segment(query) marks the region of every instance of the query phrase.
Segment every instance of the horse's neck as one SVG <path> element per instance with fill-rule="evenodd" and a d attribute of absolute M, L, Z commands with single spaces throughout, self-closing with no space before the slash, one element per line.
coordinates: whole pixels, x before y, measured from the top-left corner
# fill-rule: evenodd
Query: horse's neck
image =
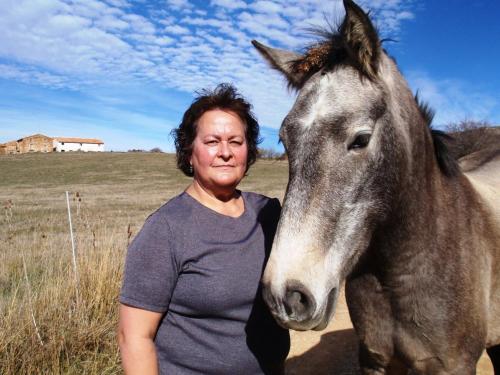
<path fill-rule="evenodd" d="M 466 257 L 472 256 L 477 250 L 469 246 L 475 241 L 471 223 L 480 223 L 483 219 L 477 209 L 477 194 L 463 175 L 449 178 L 444 176 L 437 169 L 436 174 L 424 178 L 403 194 L 400 204 L 393 212 L 387 222 L 383 224 L 374 237 L 373 252 L 383 258 L 384 269 L 379 271 L 385 274 L 385 278 L 399 285 L 403 282 L 401 276 L 406 275 L 409 283 L 430 274 L 437 277 L 444 272 L 442 267 L 452 267 L 453 262 L 463 262 L 462 254 Z"/>
<path fill-rule="evenodd" d="M 370 248 L 365 257 L 364 267 L 377 274 L 387 282 L 386 286 L 398 290 L 404 295 L 414 288 L 426 288 L 429 282 L 439 283 L 445 278 L 453 279 L 468 272 L 466 268 L 474 269 L 485 258 L 480 256 L 495 247 L 494 239 L 485 245 L 488 230 L 492 227 L 482 209 L 479 195 L 466 177 L 462 174 L 452 177 L 444 176 L 437 163 L 432 137 L 416 107 L 402 105 L 410 103 L 411 93 L 402 79 L 397 79 L 398 72 L 393 71 L 392 79 L 386 82 L 392 93 L 398 93 L 398 97 L 392 94 L 395 120 L 399 121 L 399 133 L 403 130 L 409 163 L 401 169 L 399 192 L 386 219 L 374 231 Z"/>
<path fill-rule="evenodd" d="M 439 219 L 441 205 L 449 200 L 450 196 L 461 190 L 459 182 L 449 180 L 441 172 L 436 158 L 432 136 L 426 124 L 404 79 L 396 68 L 392 75 L 400 78 L 391 80 L 393 92 L 399 93 L 397 100 L 392 94 L 393 103 L 395 110 L 395 121 L 400 122 L 396 125 L 399 129 L 400 137 L 405 145 L 407 157 L 400 166 L 402 172 L 399 188 L 400 194 L 393 202 L 393 208 L 389 218 L 393 218 L 391 228 L 402 233 L 403 238 L 411 238 L 418 233 L 428 230 L 432 221 Z"/>

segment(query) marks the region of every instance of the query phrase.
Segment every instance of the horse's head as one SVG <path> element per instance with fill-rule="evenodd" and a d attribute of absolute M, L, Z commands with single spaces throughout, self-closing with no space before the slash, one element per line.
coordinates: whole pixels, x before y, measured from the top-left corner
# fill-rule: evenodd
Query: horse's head
<path fill-rule="evenodd" d="M 374 232 L 386 219 L 407 179 L 416 148 L 409 138 L 430 139 L 430 132 L 423 126 L 412 125 L 412 121 L 421 124 L 425 122 L 423 114 L 392 59 L 386 55 L 373 25 L 362 9 L 349 0 L 344 0 L 346 15 L 337 32 L 329 34 L 325 40 L 310 47 L 304 55 L 267 47 L 254 41 L 254 45 L 272 66 L 285 75 L 290 85 L 298 91 L 296 102 L 282 123 L 280 136 L 289 157 L 289 180 L 281 218 L 270 258 L 263 277 L 264 296 L 274 315 L 283 325 L 300 330 L 324 328 L 332 316 L 341 284 L 370 246 Z"/>

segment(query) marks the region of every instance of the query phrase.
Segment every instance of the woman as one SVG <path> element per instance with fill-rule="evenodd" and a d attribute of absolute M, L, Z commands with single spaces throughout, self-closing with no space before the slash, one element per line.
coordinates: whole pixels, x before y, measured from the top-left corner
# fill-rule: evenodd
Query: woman
<path fill-rule="evenodd" d="M 234 375 L 257 374 L 283 374 L 283 364 L 289 349 L 289 333 L 276 325 L 261 298 L 259 283 L 270 249 L 280 210 L 279 201 L 256 194 L 241 192 L 236 189 L 251 164 L 255 163 L 258 140 L 258 124 L 251 112 L 251 106 L 229 85 L 221 84 L 213 91 L 203 91 L 185 113 L 181 124 L 174 132 L 178 167 L 193 180 L 184 192 L 172 199 L 150 216 L 128 250 L 124 279 L 120 300 L 119 342 L 124 369 L 127 374 L 229 374 Z"/>

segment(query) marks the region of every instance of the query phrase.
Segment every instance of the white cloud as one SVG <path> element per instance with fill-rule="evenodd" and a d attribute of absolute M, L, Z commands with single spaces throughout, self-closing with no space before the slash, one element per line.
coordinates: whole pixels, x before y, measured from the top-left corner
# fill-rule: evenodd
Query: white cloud
<path fill-rule="evenodd" d="M 415 17 L 415 16 L 412 12 L 406 11 L 400 11 L 402 12 L 398 12 L 397 17 L 399 20 L 403 20 L 414 19 Z"/>
<path fill-rule="evenodd" d="M 78 16 L 56 14 L 49 18 L 48 21 L 42 31 L 49 35 L 53 34 L 58 35 L 61 33 L 72 33 L 79 30 L 83 28 L 89 27 L 92 23 L 90 19 Z"/>
<path fill-rule="evenodd" d="M 132 14 L 127 14 L 123 16 L 124 20 L 129 22 L 132 29 L 136 32 L 142 34 L 154 34 L 156 30 L 155 31 L 155 26 L 144 17 L 140 15 Z"/>
<path fill-rule="evenodd" d="M 108 4 L 118 8 L 123 7 L 121 8 L 126 8 L 131 6 L 131 5 L 128 1 L 124 0 L 105 0 Z"/>
<path fill-rule="evenodd" d="M 210 3 L 212 6 L 216 6 L 228 9 L 230 10 L 243 9 L 247 7 L 247 5 L 244 1 L 240 0 L 211 0 Z"/>
<path fill-rule="evenodd" d="M 174 39 L 171 38 L 166 36 L 162 36 L 164 37 L 158 37 L 155 42 L 156 44 L 164 46 L 169 44 L 173 43 Z"/>
<path fill-rule="evenodd" d="M 65 4 L 70 8 L 72 13 L 75 14 L 86 17 L 93 18 L 99 17 L 105 14 L 117 14 L 121 13 L 121 10 L 110 6 L 105 3 L 95 0 L 91 0 L 83 1 L 79 0 L 72 4 Z M 27 1 L 29 3 L 33 2 Z"/>
<path fill-rule="evenodd" d="M 106 15 L 96 20 L 95 21 L 96 26 L 105 30 L 110 30 L 108 31 L 117 30 L 124 30 L 128 28 L 129 28 L 129 23 L 125 22 L 124 20 L 120 19 L 115 16 L 111 15 Z"/>
<path fill-rule="evenodd" d="M 167 33 L 180 35 L 185 34 L 189 34 L 190 32 L 190 30 L 188 28 L 180 26 L 181 25 L 172 25 L 165 27 L 165 29 L 164 29 Z"/>
<path fill-rule="evenodd" d="M 4 64 L 0 64 L 0 78 L 7 80 L 12 80 L 30 84 L 35 83 L 44 87 L 57 88 L 68 88 L 74 90 L 78 87 L 72 83 L 71 80 L 64 76 L 41 71 L 38 69 L 27 67 L 21 67 Z"/>
<path fill-rule="evenodd" d="M 227 45 L 232 45 L 232 42 L 227 40 L 228 39 L 221 38 L 223 37 L 214 36 L 208 33 L 200 33 L 200 35 L 213 45 L 218 48 L 223 48 Z"/>
<path fill-rule="evenodd" d="M 250 5 L 250 8 L 258 12 L 265 13 L 278 13 L 282 11 L 283 7 L 283 6 L 277 3 L 270 1 L 264 0 L 260 0 L 262 1 L 257 1 L 254 3 Z"/>
<path fill-rule="evenodd" d="M 175 10 L 181 10 L 190 9 L 194 6 L 187 0 L 167 0 L 166 2 L 169 7 Z"/>
<path fill-rule="evenodd" d="M 289 17 L 293 19 L 297 19 L 303 17 L 304 13 L 303 9 L 297 6 L 285 6 L 287 7 L 282 7 L 282 9 L 281 11 L 284 16 Z"/>
<path fill-rule="evenodd" d="M 185 18 L 180 21 L 187 24 L 201 26 L 205 26 L 217 28 L 221 28 L 232 24 L 228 21 L 219 20 L 206 18 Z"/>
<path fill-rule="evenodd" d="M 238 19 L 246 25 L 258 25 L 258 27 L 262 26 L 267 27 L 277 28 L 287 30 L 290 26 L 290 24 L 277 14 L 270 15 L 264 14 L 251 14 L 247 12 L 244 12 L 239 15 Z"/>
<path fill-rule="evenodd" d="M 186 44 L 184 45 L 191 45 L 202 42 L 202 39 L 198 37 L 191 35 L 184 35 L 186 36 L 182 36 L 180 40 L 182 42 Z M 171 52 L 174 52 L 178 49 L 176 49 Z"/>

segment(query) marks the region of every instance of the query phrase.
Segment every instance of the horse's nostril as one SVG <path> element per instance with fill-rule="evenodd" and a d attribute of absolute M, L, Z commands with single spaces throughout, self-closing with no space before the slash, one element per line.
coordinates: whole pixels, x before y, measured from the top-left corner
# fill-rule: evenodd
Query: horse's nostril
<path fill-rule="evenodd" d="M 290 319 L 298 321 L 303 321 L 311 318 L 313 313 L 315 309 L 315 304 L 314 299 L 310 293 L 301 283 L 297 282 L 291 282 L 286 290 L 285 297 L 283 302 L 286 313 Z"/>
<path fill-rule="evenodd" d="M 308 303 L 307 299 L 301 292 L 297 291 L 288 291 L 284 303 L 285 308 L 286 312 L 289 316 L 294 313 L 301 314 L 307 309 Z"/>

